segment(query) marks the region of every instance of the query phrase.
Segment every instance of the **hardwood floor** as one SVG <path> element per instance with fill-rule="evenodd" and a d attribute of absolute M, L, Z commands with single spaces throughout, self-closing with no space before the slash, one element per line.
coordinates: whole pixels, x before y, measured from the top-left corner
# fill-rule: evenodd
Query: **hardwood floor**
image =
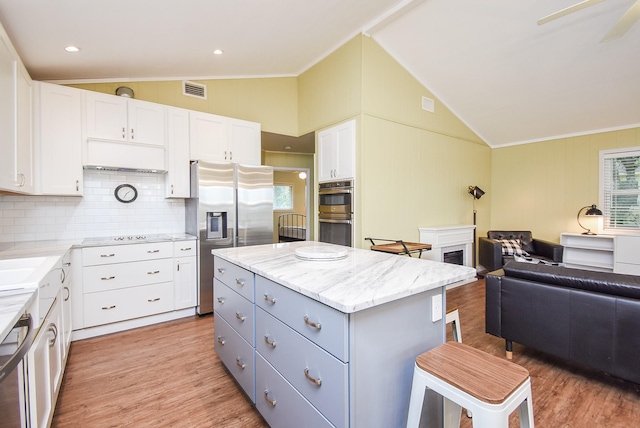
<path fill-rule="evenodd" d="M 265 423 L 226 372 L 213 350 L 213 317 L 185 319 L 73 343 L 52 426 L 60 428 L 73 427 L 119 427 L 123 426 L 186 427 L 267 427 Z M 536 426 L 544 428 L 567 428 L 600 427 L 617 428 L 638 426 L 640 419 L 640 385 L 625 382 L 585 368 L 575 366 L 514 344 L 514 361 L 528 369 L 532 379 L 534 413 Z M 447 306 L 459 308 L 463 342 L 499 357 L 504 356 L 504 341 L 484 333 L 484 280 L 447 291 Z M 519 427 L 517 412 L 511 416 L 511 427 Z M 472 427 L 471 420 L 463 416 L 462 427 Z M 448 339 L 452 341 L 451 332 L 448 328 Z"/>

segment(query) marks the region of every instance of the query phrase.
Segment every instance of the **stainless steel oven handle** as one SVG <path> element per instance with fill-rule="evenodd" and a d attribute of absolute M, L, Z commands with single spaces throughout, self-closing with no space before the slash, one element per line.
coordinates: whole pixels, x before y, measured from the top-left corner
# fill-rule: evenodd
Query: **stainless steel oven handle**
<path fill-rule="evenodd" d="M 14 327 L 28 327 L 27 335 L 16 351 L 11 357 L 0 369 L 0 384 L 6 376 L 13 371 L 22 360 L 29 350 L 33 342 L 34 335 L 33 320 L 30 314 L 29 314 L 22 317 Z"/>
<path fill-rule="evenodd" d="M 331 219 L 319 219 L 318 221 L 321 223 L 326 223 L 345 224 L 352 224 L 352 220 Z"/>
<path fill-rule="evenodd" d="M 323 189 L 319 190 L 318 194 L 320 195 L 337 194 L 351 194 L 352 192 L 352 188 L 348 188 L 342 187 L 341 188 Z"/>

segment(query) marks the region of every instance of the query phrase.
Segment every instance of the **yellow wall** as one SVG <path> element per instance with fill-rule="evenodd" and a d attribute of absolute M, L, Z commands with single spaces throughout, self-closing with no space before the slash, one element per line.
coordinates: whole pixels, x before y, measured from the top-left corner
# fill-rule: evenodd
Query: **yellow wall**
<path fill-rule="evenodd" d="M 207 100 L 182 95 L 182 81 L 158 81 L 107 83 L 94 83 L 70 85 L 76 87 L 93 91 L 114 94 L 117 87 L 127 86 L 133 89 L 137 99 L 225 116 L 257 122 L 261 123 L 263 131 L 298 137 L 298 114 L 297 81 L 296 77 L 286 78 L 230 79 L 196 81 L 207 86 Z"/>
<path fill-rule="evenodd" d="M 567 232 L 579 233 L 583 231 L 577 223 L 576 217 L 579 210 L 586 205 L 599 204 L 599 150 L 640 146 L 640 128 L 609 132 L 496 149 L 492 150 L 491 229 L 524 230 L 531 230 L 534 237 L 559 242 L 560 233 Z M 598 225 L 597 219 L 581 219 L 582 223 L 588 227 Z"/>

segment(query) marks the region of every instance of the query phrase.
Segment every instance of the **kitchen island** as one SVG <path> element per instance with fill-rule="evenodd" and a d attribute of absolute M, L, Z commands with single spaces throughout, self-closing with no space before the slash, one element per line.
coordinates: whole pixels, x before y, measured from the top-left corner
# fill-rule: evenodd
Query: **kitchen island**
<path fill-rule="evenodd" d="M 314 427 L 401 427 L 406 423 L 413 368 L 416 355 L 445 342 L 445 287 L 449 284 L 473 281 L 476 275 L 473 268 L 321 243 L 297 242 L 214 250 L 214 304 L 216 352 L 271 427 L 297 426 Z M 442 298 L 439 314 L 432 317 L 432 299 L 435 295 Z"/>

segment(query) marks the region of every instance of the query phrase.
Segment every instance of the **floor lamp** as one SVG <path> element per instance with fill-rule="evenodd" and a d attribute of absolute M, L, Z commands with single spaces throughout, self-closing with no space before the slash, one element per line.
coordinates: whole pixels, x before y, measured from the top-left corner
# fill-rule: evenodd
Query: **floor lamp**
<path fill-rule="evenodd" d="M 475 205 L 476 199 L 480 199 L 485 193 L 484 191 L 477 186 L 469 186 L 468 191 L 469 189 L 469 194 L 473 195 L 473 223 L 474 227 L 473 232 L 472 260 L 472 265 L 475 269 L 476 265 L 476 219 L 477 211 Z"/>

